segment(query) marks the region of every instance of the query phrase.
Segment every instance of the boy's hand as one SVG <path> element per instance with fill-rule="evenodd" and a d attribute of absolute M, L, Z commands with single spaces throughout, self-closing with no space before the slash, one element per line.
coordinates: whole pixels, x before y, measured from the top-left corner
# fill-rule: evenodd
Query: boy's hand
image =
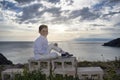
<path fill-rule="evenodd" d="M 56 43 L 54 43 L 54 46 L 58 46 L 58 44 Z"/>

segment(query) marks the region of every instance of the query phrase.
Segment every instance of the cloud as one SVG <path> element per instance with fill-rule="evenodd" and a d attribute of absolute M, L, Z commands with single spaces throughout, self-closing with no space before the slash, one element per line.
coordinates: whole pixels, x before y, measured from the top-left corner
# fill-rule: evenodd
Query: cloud
<path fill-rule="evenodd" d="M 31 7 L 24 8 L 22 16 L 19 16 L 20 22 L 22 22 L 26 21 L 24 22 L 28 21 L 26 22 L 36 23 L 40 21 L 41 22 L 48 22 L 48 20 L 52 20 L 51 18 L 53 18 L 51 17 L 55 18 L 59 17 L 61 12 L 60 13 L 60 8 L 51 8 L 45 9 L 41 11 L 38 10 L 40 6 L 39 7 L 39 3 L 37 7 L 37 5 L 35 5 Z M 53 21 L 49 21 L 51 22 Z M 29 11 L 29 9 L 30 9 L 30 10 Z M 32 14 L 32 12 L 33 12 L 33 13 Z M 48 14 L 48 15 L 47 16 L 47 14 Z M 52 15 L 49 15 L 50 14 Z M 58 20 L 59 20 L 59 19 L 58 18 Z"/>
<path fill-rule="evenodd" d="M 113 6 L 120 3 L 120 0 L 108 0 L 110 1 L 106 1 L 106 4 L 110 6 Z"/>
<path fill-rule="evenodd" d="M 17 6 L 15 2 L 6 1 L 4 0 L 5 1 L 0 1 L 1 7 L 3 10 L 11 10 L 16 12 L 20 12 L 21 10 L 21 8 Z"/>
<path fill-rule="evenodd" d="M 99 2 L 97 4 L 93 5 L 94 10 L 98 10 L 98 11 L 104 8 L 105 7 L 110 7 L 112 10 L 114 6 L 119 5 L 120 1 L 120 0 L 99 0 Z"/>
<path fill-rule="evenodd" d="M 114 16 L 112 15 L 120 14 L 120 11 L 116 12 L 109 12 L 108 14 L 104 14 L 102 17 L 104 18 L 108 16 Z"/>
<path fill-rule="evenodd" d="M 59 10 L 62 8 L 58 8 L 54 7 L 49 9 L 44 10 L 44 12 L 49 12 L 53 14 L 53 16 L 57 17 L 60 16 L 61 11 Z"/>
<path fill-rule="evenodd" d="M 47 22 L 48 17 L 50 16 L 46 17 L 45 16 L 43 20 L 43 15 L 46 13 L 51 13 L 52 15 L 52 17 L 56 17 L 57 19 L 58 15 L 59 17 L 61 12 L 60 9 L 62 8 L 58 7 L 53 6 L 53 8 L 51 5 L 50 7 L 48 2 L 45 2 L 48 0 L 44 1 L 43 1 L 29 5 L 23 7 L 23 9 L 22 14 L 17 16 L 19 18 L 17 19 L 19 23 L 34 23 L 43 22 Z M 48 5 L 43 4 L 45 3 L 48 4 Z M 51 2 L 52 0 L 49 1 Z M 46 21 L 44 21 L 45 19 Z"/>
<path fill-rule="evenodd" d="M 94 20 L 98 18 L 99 18 L 100 15 L 96 14 L 92 12 L 91 13 L 88 7 L 86 7 L 80 10 L 76 10 L 71 13 L 71 18 L 75 18 L 80 16 L 81 18 L 81 20 Z"/>
<path fill-rule="evenodd" d="M 117 23 L 113 25 L 116 27 L 120 27 L 120 22 Z"/>
<path fill-rule="evenodd" d="M 17 2 L 21 4 L 27 4 L 33 1 L 36 1 L 34 0 L 14 0 Z"/>
<path fill-rule="evenodd" d="M 111 39 L 107 38 L 76 38 L 78 39 L 74 39 L 74 41 L 88 41 L 86 42 L 90 41 L 94 41 L 92 42 L 97 41 L 110 41 L 112 39 L 110 38 Z"/>
<path fill-rule="evenodd" d="M 107 25 L 101 24 L 90 24 L 90 26 L 105 26 Z"/>
<path fill-rule="evenodd" d="M 27 6 L 23 8 L 23 11 L 21 16 L 17 16 L 19 17 L 20 21 L 24 21 L 35 17 L 39 17 L 37 16 L 43 14 L 38 11 L 40 7 L 42 4 L 32 4 L 34 5 Z"/>
<path fill-rule="evenodd" d="M 0 10 L 0 22 L 4 21 L 3 20 L 3 15 Z"/>
<path fill-rule="evenodd" d="M 120 13 L 120 9 L 119 4 L 120 6 L 120 0 L 100 0 L 99 3 L 96 4 L 92 6 L 92 11 L 99 14 L 100 15 L 100 19 L 106 20 L 110 20 L 111 17 L 115 15 Z"/>
<path fill-rule="evenodd" d="M 26 31 L 27 31 L 27 26 L 26 28 L 23 24 L 24 28 L 19 25 L 17 25 L 13 23 L 0 22 L 1 26 L 0 27 L 0 32 L 3 31 L 3 32 L 6 31 L 12 32 L 16 32 L 19 31 L 17 32 L 21 31 L 19 32 Z"/>
<path fill-rule="evenodd" d="M 1 24 L 0 31 L 9 31 L 17 29 L 13 26 L 3 25 L 2 25 Z"/>
<path fill-rule="evenodd" d="M 48 0 L 48 2 L 55 3 L 57 3 L 61 1 L 59 0 Z"/>

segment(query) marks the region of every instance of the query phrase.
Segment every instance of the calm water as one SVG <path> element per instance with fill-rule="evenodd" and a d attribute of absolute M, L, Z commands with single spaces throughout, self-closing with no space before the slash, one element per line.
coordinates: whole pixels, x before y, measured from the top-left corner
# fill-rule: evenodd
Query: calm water
<path fill-rule="evenodd" d="M 110 60 L 114 60 L 116 56 L 119 57 L 120 57 L 120 48 L 116 48 L 110 47 L 100 46 L 104 43 L 99 43 L 83 42 L 58 42 L 59 45 L 62 49 L 71 53 L 75 55 L 73 56 L 76 56 L 78 60 L 83 61 L 83 60 L 94 61 L 99 61 L 97 60 L 103 61 Z M 29 58 L 32 57 L 33 57 L 34 53 L 33 55 L 33 42 L 0 42 L 0 53 L 4 53 L 2 54 L 4 55 L 10 60 L 14 62 L 12 63 L 26 63 Z"/>

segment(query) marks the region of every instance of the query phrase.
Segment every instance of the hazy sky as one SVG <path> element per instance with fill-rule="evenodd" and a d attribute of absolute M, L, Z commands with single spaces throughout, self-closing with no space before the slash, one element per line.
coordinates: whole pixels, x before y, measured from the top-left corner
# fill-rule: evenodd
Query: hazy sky
<path fill-rule="evenodd" d="M 120 37 L 120 0 L 0 0 L 0 41 L 34 41 L 37 36 L 39 36 L 38 31 L 38 29 L 39 25 L 44 24 L 48 25 L 49 29 L 49 33 L 48 38 L 51 41 L 57 41 L 72 40 L 76 40 L 87 39 L 91 38 L 96 40 L 101 39 L 110 39 Z"/>

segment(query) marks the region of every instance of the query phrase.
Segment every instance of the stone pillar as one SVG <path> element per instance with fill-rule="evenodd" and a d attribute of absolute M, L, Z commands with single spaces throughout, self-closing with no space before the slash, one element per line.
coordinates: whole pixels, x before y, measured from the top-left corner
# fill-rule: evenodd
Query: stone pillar
<path fill-rule="evenodd" d="M 100 80 L 103 80 L 103 74 L 100 74 Z"/>
<path fill-rule="evenodd" d="M 64 71 L 65 66 L 64 68 L 64 62 L 62 60 L 61 64 L 62 62 L 62 68 Z"/>
<path fill-rule="evenodd" d="M 2 80 L 4 80 L 4 74 L 2 72 L 1 75 Z"/>
<path fill-rule="evenodd" d="M 6 69 L 4 72 L 3 70 L 1 74 L 2 80 L 5 80 L 5 75 L 9 75 L 10 76 L 10 80 L 13 78 L 14 78 L 15 74 L 21 74 L 22 76 L 23 70 L 24 69 L 17 69 L 13 68 L 15 69 Z"/>

